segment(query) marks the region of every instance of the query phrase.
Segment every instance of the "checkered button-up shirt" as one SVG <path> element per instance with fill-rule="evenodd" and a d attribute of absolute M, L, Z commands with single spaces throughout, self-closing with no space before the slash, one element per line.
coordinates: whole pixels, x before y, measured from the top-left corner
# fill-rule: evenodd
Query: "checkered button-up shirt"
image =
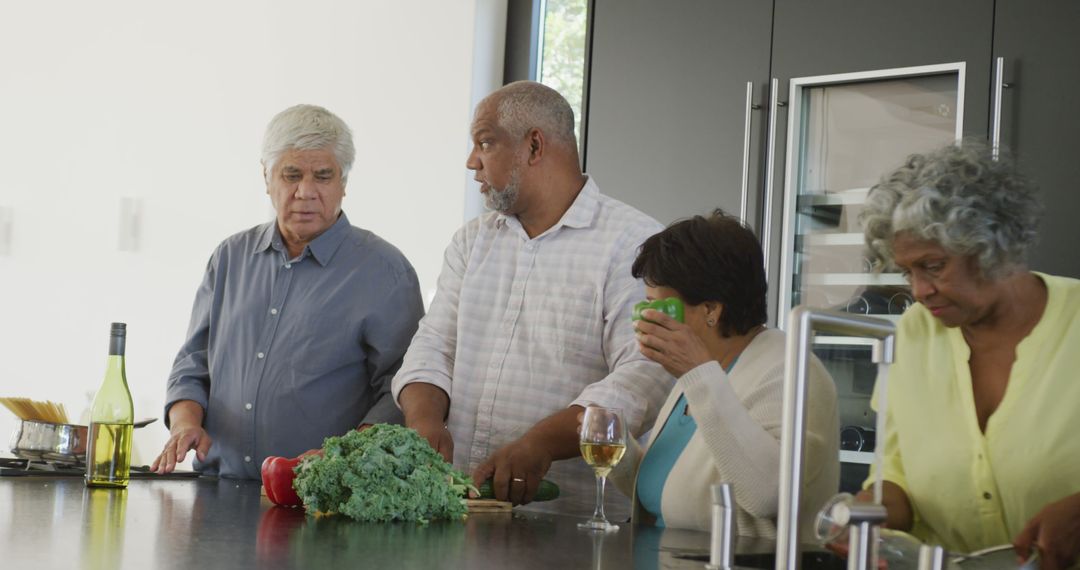
<path fill-rule="evenodd" d="M 426 382 L 442 388 L 450 397 L 448 428 L 454 440 L 454 465 L 469 472 L 499 448 L 520 437 L 537 422 L 569 406 L 593 404 L 623 409 L 629 431 L 636 437 L 651 426 L 674 380 L 660 367 L 639 353 L 630 319 L 633 304 L 644 299 L 644 285 L 629 272 L 641 243 L 663 226 L 637 210 L 602 194 L 590 178 L 561 220 L 546 232 L 530 239 L 516 217 L 487 213 L 468 223 L 456 233 L 446 252 L 436 295 L 391 385 L 395 400 L 407 383 Z M 596 498 L 593 471 L 579 457 L 554 463 L 546 477 L 561 486 L 562 498 L 550 504 L 533 504 L 537 509 L 590 514 Z M 610 515 L 627 512 L 626 498 L 621 496 Z"/>

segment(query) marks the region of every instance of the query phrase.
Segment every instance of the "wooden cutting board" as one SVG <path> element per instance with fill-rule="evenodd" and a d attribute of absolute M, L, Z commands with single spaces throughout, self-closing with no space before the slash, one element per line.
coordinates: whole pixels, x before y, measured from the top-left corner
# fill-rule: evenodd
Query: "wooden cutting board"
<path fill-rule="evenodd" d="M 512 503 L 505 501 L 500 501 L 492 499 L 467 499 L 466 504 L 470 515 L 474 514 L 489 513 L 511 513 L 512 509 Z"/>

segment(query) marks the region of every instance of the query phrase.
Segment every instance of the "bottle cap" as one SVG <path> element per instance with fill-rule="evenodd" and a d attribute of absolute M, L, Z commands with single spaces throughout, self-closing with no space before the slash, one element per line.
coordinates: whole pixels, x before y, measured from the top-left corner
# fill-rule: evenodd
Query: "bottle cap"
<path fill-rule="evenodd" d="M 126 323 L 116 322 L 111 323 L 111 335 L 117 335 L 122 336 L 126 335 Z"/>

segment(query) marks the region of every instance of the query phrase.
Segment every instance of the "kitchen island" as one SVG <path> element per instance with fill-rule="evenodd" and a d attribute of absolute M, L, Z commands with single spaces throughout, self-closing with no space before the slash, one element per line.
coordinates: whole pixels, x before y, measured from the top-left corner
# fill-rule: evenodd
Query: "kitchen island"
<path fill-rule="evenodd" d="M 514 568 L 701 568 L 710 541 L 707 533 L 625 524 L 616 533 L 596 534 L 576 529 L 580 518 L 524 512 L 475 514 L 463 522 L 437 521 L 425 526 L 411 523 L 376 524 L 355 522 L 343 517 L 307 517 L 303 510 L 275 507 L 261 494 L 258 482 L 208 478 L 181 480 L 136 479 L 123 491 L 86 488 L 79 478 L 9 477 L 0 479 L 0 558 L 3 568 L 98 570 L 110 568 L 204 570 L 210 568 Z M 771 552 L 770 542 L 743 540 L 739 552 Z"/>

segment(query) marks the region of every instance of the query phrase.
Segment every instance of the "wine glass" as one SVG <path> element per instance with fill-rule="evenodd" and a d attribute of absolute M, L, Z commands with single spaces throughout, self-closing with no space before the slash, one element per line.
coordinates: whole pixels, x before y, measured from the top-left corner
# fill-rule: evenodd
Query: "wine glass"
<path fill-rule="evenodd" d="M 854 503 L 854 497 L 851 493 L 842 492 L 831 497 L 821 508 L 816 515 L 814 526 L 814 536 L 822 546 L 841 538 L 847 530 L 847 521 L 840 522 L 835 515 L 833 510 L 835 506 L 842 503 L 849 506 Z"/>
<path fill-rule="evenodd" d="M 850 545 L 849 540 L 845 535 L 849 533 L 850 511 L 856 497 L 843 491 L 829 499 L 816 515 L 814 522 L 814 535 L 820 544 L 845 555 Z M 921 543 L 913 537 L 903 532 L 885 528 L 876 528 L 875 547 L 881 560 L 885 561 L 885 567 L 895 570 L 910 570 L 918 564 Z"/>
<path fill-rule="evenodd" d="M 584 459 L 595 471 L 597 483 L 597 499 L 594 514 L 589 520 L 578 525 L 582 529 L 601 531 L 617 531 L 618 526 L 609 522 L 604 513 L 604 493 L 607 475 L 620 461 L 626 451 L 626 430 L 621 410 L 613 408 L 606 408 L 590 406 L 586 408 L 582 422 L 580 436 L 580 448 Z"/>

